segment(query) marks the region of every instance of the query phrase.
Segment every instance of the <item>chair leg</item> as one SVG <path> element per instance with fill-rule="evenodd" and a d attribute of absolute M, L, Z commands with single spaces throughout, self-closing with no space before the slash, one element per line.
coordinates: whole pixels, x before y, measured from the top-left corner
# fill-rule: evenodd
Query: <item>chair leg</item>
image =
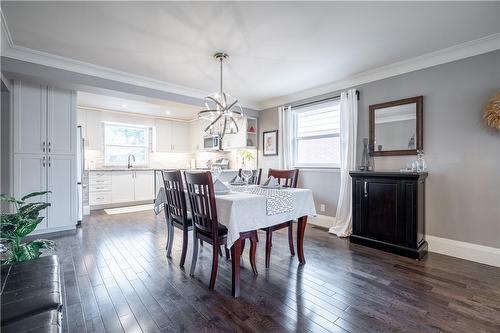
<path fill-rule="evenodd" d="M 212 290 L 214 289 L 216 277 L 217 276 L 218 264 L 218 257 L 219 247 L 217 247 L 213 246 L 212 254 L 213 254 L 212 266 L 211 275 L 209 286 L 209 289 Z"/>
<path fill-rule="evenodd" d="M 225 245 L 225 248 L 226 260 L 229 260 L 230 258 L 230 252 L 228 248 L 227 249 L 227 245 Z"/>
<path fill-rule="evenodd" d="M 199 240 L 200 246 L 203 246 L 203 240 L 201 239 Z"/>
<path fill-rule="evenodd" d="M 184 229 L 183 230 L 182 250 L 181 255 L 180 266 L 181 268 L 184 267 L 185 260 L 187 251 L 188 241 L 188 231 L 186 228 Z"/>
<path fill-rule="evenodd" d="M 242 239 L 241 242 L 241 251 L 240 255 L 243 254 L 245 245 L 245 239 Z"/>
<path fill-rule="evenodd" d="M 193 228 L 193 241 L 194 239 L 193 246 L 193 252 L 191 264 L 190 275 L 193 276 L 194 276 L 195 266 L 196 268 L 196 263 L 198 255 L 198 241 L 196 233 L 196 232 Z"/>
<path fill-rule="evenodd" d="M 169 221 L 167 226 L 168 232 L 167 242 L 166 249 L 167 253 L 167 257 L 171 257 L 171 252 L 173 244 L 174 232 L 174 227 Z"/>
<path fill-rule="evenodd" d="M 223 254 L 222 249 L 222 245 L 219 245 L 218 250 L 219 257 L 220 255 L 222 258 Z"/>
<path fill-rule="evenodd" d="M 266 249 L 265 264 L 266 268 L 269 268 L 271 251 L 272 241 L 272 231 L 268 229 L 267 231 L 266 229 Z"/>
<path fill-rule="evenodd" d="M 255 232 L 256 233 L 251 236 L 250 241 L 251 245 L 250 246 L 249 258 L 254 275 L 256 275 L 258 274 L 256 264 L 256 257 L 257 237 L 257 233 Z"/>
<path fill-rule="evenodd" d="M 295 252 L 293 242 L 293 221 L 291 221 L 289 222 L 288 231 L 288 239 L 291 256 L 294 256 L 295 254 Z"/>

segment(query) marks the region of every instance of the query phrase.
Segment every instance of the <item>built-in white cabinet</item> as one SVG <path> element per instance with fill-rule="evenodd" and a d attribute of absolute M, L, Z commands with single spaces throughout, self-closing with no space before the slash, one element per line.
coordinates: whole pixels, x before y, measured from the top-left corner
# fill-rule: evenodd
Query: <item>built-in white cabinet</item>
<path fill-rule="evenodd" d="M 89 176 L 89 202 L 91 206 L 97 206 L 115 204 L 136 202 L 154 200 L 154 176 L 152 170 L 100 170 L 98 171 L 90 171 Z"/>
<path fill-rule="evenodd" d="M 189 141 L 190 151 L 196 152 L 197 151 L 203 150 L 203 142 L 204 134 L 202 133 L 202 129 L 198 120 L 196 120 L 189 123 Z"/>
<path fill-rule="evenodd" d="M 166 120 L 162 119 L 155 119 L 156 135 L 156 152 L 187 152 L 190 150 L 189 141 L 189 124 L 185 122 L 173 121 Z"/>
<path fill-rule="evenodd" d="M 245 118 L 241 127 L 237 134 L 226 134 L 222 141 L 222 145 L 223 149 L 249 148 L 257 148 L 257 119 L 250 117 Z"/>
<path fill-rule="evenodd" d="M 86 120 L 86 127 L 85 134 L 86 132 L 85 140 L 87 149 L 104 151 L 104 129 L 102 117 L 102 113 L 100 111 L 90 110 L 85 110 Z"/>
<path fill-rule="evenodd" d="M 112 171 L 112 177 L 111 181 L 112 185 L 112 195 L 111 202 L 113 203 L 130 202 L 134 201 L 135 194 L 134 176 L 134 171 Z"/>
<path fill-rule="evenodd" d="M 76 95 L 74 91 L 54 88 L 22 81 L 15 81 L 13 87 L 13 126 L 14 146 L 13 155 L 14 167 L 13 172 L 14 196 L 19 198 L 31 192 L 38 191 L 51 191 L 52 193 L 30 199 L 32 201 L 46 201 L 52 205 L 40 214 L 46 218 L 37 228 L 37 232 L 48 232 L 75 228 L 76 222 L 76 130 Z"/>

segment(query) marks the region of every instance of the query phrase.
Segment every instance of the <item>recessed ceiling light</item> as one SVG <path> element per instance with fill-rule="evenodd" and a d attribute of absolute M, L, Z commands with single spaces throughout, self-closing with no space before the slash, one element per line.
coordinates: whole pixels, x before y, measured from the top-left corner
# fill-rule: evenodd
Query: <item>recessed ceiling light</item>
<path fill-rule="evenodd" d="M 166 116 L 167 115 L 170 115 L 171 112 L 169 111 L 165 111 Z"/>
<path fill-rule="evenodd" d="M 127 104 L 122 104 L 121 107 L 123 108 L 127 108 Z"/>

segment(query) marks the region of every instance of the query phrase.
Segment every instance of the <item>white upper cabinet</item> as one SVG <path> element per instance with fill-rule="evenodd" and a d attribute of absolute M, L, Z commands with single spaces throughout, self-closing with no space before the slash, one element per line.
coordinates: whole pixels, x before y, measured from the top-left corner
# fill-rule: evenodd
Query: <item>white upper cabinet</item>
<path fill-rule="evenodd" d="M 70 91 L 53 88 L 48 88 L 48 110 L 47 127 L 48 131 L 47 140 L 47 151 L 51 154 L 74 154 L 76 149 L 76 138 L 75 134 L 76 114 L 76 93 Z"/>
<path fill-rule="evenodd" d="M 197 119 L 196 121 L 190 122 L 189 125 L 189 143 L 190 151 L 196 151 L 203 150 L 203 138 L 204 136 L 201 128 L 200 123 Z"/>
<path fill-rule="evenodd" d="M 134 171 L 135 180 L 135 191 L 134 189 L 135 197 L 135 201 L 139 201 L 152 200 L 154 199 L 154 180 L 153 171 L 147 170 L 142 171 Z"/>
<path fill-rule="evenodd" d="M 93 150 L 104 150 L 104 129 L 102 119 L 102 115 L 100 111 L 86 110 L 86 131 L 85 129 L 86 135 L 85 140 L 87 148 Z"/>
<path fill-rule="evenodd" d="M 167 120 L 157 119 L 155 120 L 156 134 L 156 151 L 161 152 L 172 152 L 172 122 Z"/>
<path fill-rule="evenodd" d="M 47 114 L 47 88 L 44 86 L 19 81 L 15 81 L 13 89 L 13 104 L 14 126 L 13 132 L 14 138 L 14 153 L 23 153 L 32 154 L 45 153 L 47 148 L 46 122 Z"/>
<path fill-rule="evenodd" d="M 177 152 L 187 152 L 190 150 L 189 143 L 189 124 L 185 122 L 180 122 L 174 121 L 176 122 L 172 122 L 171 139 L 172 147 L 172 151 Z"/>

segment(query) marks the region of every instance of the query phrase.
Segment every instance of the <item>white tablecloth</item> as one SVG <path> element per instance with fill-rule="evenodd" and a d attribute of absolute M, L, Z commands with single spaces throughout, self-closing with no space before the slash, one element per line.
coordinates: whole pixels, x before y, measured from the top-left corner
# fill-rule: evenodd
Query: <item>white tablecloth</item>
<path fill-rule="evenodd" d="M 229 248 L 239 237 L 240 232 L 256 230 L 278 224 L 304 216 L 317 216 L 313 199 L 312 191 L 308 189 L 291 188 L 281 190 L 288 191 L 292 195 L 293 209 L 286 212 L 267 216 L 266 197 L 262 195 L 233 191 L 227 194 L 221 195 L 216 195 L 216 201 L 218 222 L 223 225 L 228 229 L 227 242 Z M 186 202 L 190 211 L 189 200 L 186 194 Z"/>
<path fill-rule="evenodd" d="M 297 189 L 283 189 L 283 191 L 289 191 L 293 198 L 294 205 L 293 210 L 283 213 L 271 215 L 267 215 L 266 210 L 266 200 L 265 196 L 247 193 L 238 192 L 234 192 L 224 195 L 216 195 L 217 214 L 219 223 L 228 228 L 227 243 L 229 248 L 239 237 L 240 232 L 255 230 L 274 225 L 304 216 L 315 216 L 316 212 L 313 198 L 312 191 L 308 189 Z"/>

